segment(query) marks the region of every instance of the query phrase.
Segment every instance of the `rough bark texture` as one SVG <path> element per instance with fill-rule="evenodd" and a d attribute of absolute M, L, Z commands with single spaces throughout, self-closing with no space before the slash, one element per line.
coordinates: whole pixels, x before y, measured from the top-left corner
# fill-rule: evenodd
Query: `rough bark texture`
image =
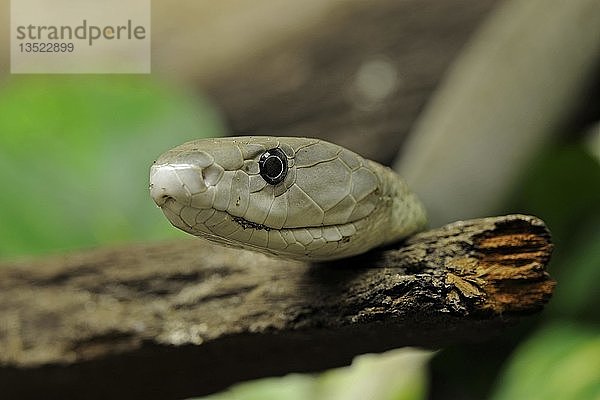
<path fill-rule="evenodd" d="M 436 348 L 453 343 L 486 339 L 522 316 L 540 311 L 555 286 L 545 270 L 552 248 L 549 233 L 541 220 L 528 216 L 516 215 L 459 222 L 415 235 L 399 245 L 333 263 L 316 265 L 274 259 L 254 253 L 212 246 L 199 239 L 170 243 L 101 250 L 29 262 L 0 266 L 0 386 L 4 398 L 115 398 L 176 398 L 213 392 L 237 381 L 298 371 L 315 371 L 349 363 L 355 355 L 409 345 Z"/>

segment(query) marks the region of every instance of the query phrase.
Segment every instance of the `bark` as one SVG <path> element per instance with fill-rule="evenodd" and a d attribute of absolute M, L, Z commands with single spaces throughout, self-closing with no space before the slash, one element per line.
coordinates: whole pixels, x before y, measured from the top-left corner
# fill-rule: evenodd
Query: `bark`
<path fill-rule="evenodd" d="M 304 371 L 316 371 L 349 363 L 355 355 L 411 345 L 436 348 L 460 342 L 485 340 L 525 315 L 540 311 L 553 292 L 554 283 L 545 270 L 552 248 L 549 232 L 542 221 L 531 216 L 515 215 L 458 222 L 413 236 L 398 245 L 334 263 L 316 265 L 280 260 L 249 252 L 213 246 L 199 239 L 92 251 L 0 266 L 0 385 L 4 398 L 32 398 L 44 393 L 46 398 L 178 398 L 209 393 L 241 380 Z"/>

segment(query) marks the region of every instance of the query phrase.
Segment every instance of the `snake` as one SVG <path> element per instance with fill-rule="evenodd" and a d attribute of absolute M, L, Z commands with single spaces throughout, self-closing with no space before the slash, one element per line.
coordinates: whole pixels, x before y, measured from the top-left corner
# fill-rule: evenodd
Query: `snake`
<path fill-rule="evenodd" d="M 402 178 L 391 169 L 334 143 L 314 138 L 300 137 L 240 136 L 202 139 L 190 141 L 165 152 L 150 167 L 150 195 L 172 225 L 188 233 L 225 246 L 257 251 L 273 256 L 306 261 L 327 261 L 358 255 L 375 248 L 396 242 L 424 228 L 428 222 L 424 206 Z"/>

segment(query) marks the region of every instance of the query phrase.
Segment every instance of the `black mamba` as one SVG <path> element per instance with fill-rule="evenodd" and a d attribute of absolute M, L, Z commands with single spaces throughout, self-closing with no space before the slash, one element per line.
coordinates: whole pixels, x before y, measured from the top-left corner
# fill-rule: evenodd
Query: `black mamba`
<path fill-rule="evenodd" d="M 146 27 L 139 25 L 133 26 L 132 20 L 128 20 L 126 25 L 108 26 L 101 27 L 93 25 L 89 25 L 85 18 L 82 23 L 74 28 L 70 26 L 35 26 L 37 25 L 20 26 L 16 27 L 18 40 L 71 40 L 75 39 L 88 40 L 88 45 L 92 46 L 93 42 L 102 38 L 108 40 L 117 40 L 126 39 L 131 40 L 135 39 L 140 40 L 146 39 Z"/>

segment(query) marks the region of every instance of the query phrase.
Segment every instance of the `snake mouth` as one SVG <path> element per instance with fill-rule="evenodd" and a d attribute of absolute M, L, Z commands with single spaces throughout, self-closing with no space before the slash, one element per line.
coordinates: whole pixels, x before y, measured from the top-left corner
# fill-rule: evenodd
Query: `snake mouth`
<path fill-rule="evenodd" d="M 300 227 L 281 227 L 283 228 L 272 227 L 262 224 L 253 222 L 241 217 L 237 217 L 232 215 L 227 212 L 223 212 L 228 216 L 244 230 L 250 229 L 253 230 L 274 231 L 286 231 L 291 232 L 310 229 L 323 229 L 334 228 L 341 229 L 348 232 L 344 227 L 352 226 L 352 233 L 346 235 L 342 234 L 339 240 L 345 243 L 349 240 L 349 236 L 352 236 L 356 231 L 356 227 L 369 218 L 369 215 L 362 218 L 342 224 L 335 224 Z"/>
<path fill-rule="evenodd" d="M 270 231 L 271 229 L 275 229 L 268 226 L 250 221 L 247 220 L 242 217 L 238 217 L 232 216 L 229 214 L 233 220 L 235 222 L 239 224 L 244 229 L 253 229 Z"/>
<path fill-rule="evenodd" d="M 187 204 L 182 204 L 174 197 L 166 194 L 161 197 L 159 206 L 163 211 L 172 224 L 192 234 L 205 236 L 209 232 L 203 231 L 202 233 L 198 232 L 198 226 L 203 225 L 211 232 L 210 236 L 219 236 L 219 233 L 214 231 L 215 226 L 224 222 L 224 219 L 231 221 L 244 230 L 267 231 L 278 231 L 297 232 L 302 230 L 313 229 L 341 228 L 350 225 L 355 226 L 368 218 L 368 216 L 341 224 L 325 224 L 309 226 L 287 227 L 275 227 L 251 221 L 243 217 L 233 215 L 226 211 L 213 208 L 205 208 L 199 209 Z M 196 218 L 199 213 L 208 213 L 201 219 Z M 211 220 L 213 216 L 215 220 Z"/>

